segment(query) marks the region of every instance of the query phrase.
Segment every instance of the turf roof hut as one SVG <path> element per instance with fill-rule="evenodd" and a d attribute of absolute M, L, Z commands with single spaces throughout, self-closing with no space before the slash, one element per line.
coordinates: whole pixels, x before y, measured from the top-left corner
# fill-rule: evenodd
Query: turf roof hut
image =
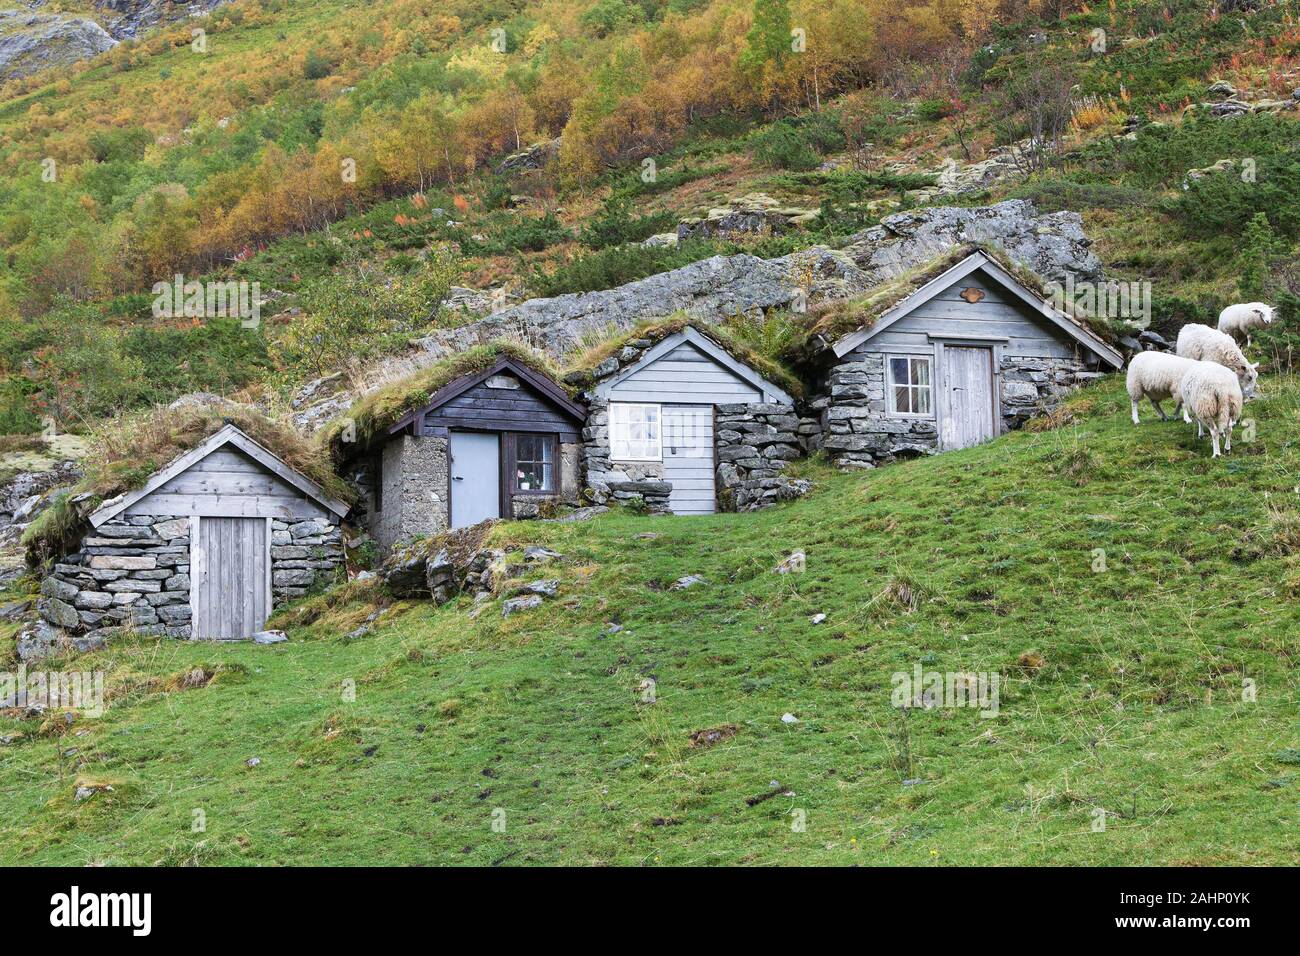
<path fill-rule="evenodd" d="M 732 341 L 721 330 L 699 328 L 679 319 L 639 327 L 601 347 L 586 363 L 587 368 L 567 378 L 584 384 L 590 412 L 584 436 L 584 461 L 589 495 L 598 501 L 642 497 L 652 510 L 684 514 L 710 513 L 719 510 L 748 510 L 803 493 L 806 483 L 789 481 L 782 473 L 788 462 L 803 456 L 816 423 L 799 420 L 793 394 L 800 386 L 787 372 Z"/>
<path fill-rule="evenodd" d="M 101 504 L 84 519 L 91 529 L 79 538 L 79 549 L 55 564 L 42 584 L 41 615 L 48 622 L 72 634 L 86 633 L 90 647 L 98 636 L 125 625 L 146 633 L 214 640 L 249 638 L 262 629 L 274 605 L 334 576 L 344 561 L 339 523 L 350 507 L 233 424 L 226 424 L 135 487 Z"/>
<path fill-rule="evenodd" d="M 1086 327 L 1051 306 L 1032 276 L 1021 274 L 990 250 L 965 248 L 949 254 L 926 269 L 875 292 L 868 302 L 842 308 L 821 333 L 832 342 L 822 407 L 823 443 L 838 465 L 866 467 L 902 454 L 962 448 L 990 439 L 1051 408 L 1072 386 L 1123 365 L 1122 355 Z"/>
<path fill-rule="evenodd" d="M 366 433 L 351 444 L 340 440 L 344 433 L 336 427 L 333 440 L 339 458 L 359 466 L 358 482 L 366 489 L 366 521 L 373 536 L 385 550 L 404 540 L 493 519 L 535 517 L 559 503 L 577 504 L 579 492 L 579 441 L 586 410 L 550 377 L 541 358 L 518 346 L 491 345 L 417 372 L 359 401 L 342 421 L 353 423 Z"/>

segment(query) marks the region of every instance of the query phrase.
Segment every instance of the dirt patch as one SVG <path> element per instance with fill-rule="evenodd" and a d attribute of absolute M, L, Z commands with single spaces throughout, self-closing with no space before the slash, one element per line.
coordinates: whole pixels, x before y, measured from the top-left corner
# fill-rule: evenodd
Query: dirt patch
<path fill-rule="evenodd" d="M 698 730 L 693 732 L 689 736 L 691 748 L 697 748 L 707 747 L 732 738 L 737 734 L 739 729 L 737 725 L 731 724 L 725 724 L 717 727 Z"/>

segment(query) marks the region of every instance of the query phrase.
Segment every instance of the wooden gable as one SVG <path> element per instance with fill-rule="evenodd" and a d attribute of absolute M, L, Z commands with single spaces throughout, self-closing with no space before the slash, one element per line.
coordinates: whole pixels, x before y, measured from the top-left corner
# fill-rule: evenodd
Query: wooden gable
<path fill-rule="evenodd" d="M 184 516 L 266 517 L 292 521 L 310 518 L 340 518 L 346 515 L 350 506 L 327 496 L 322 489 L 234 426 L 228 424 L 191 451 L 179 457 L 154 475 L 139 489 L 104 503 L 88 520 L 96 528 L 120 514 L 135 515 L 139 514 Z"/>
<path fill-rule="evenodd" d="M 406 415 L 390 428 L 390 434 L 406 431 L 415 434 L 447 434 L 451 429 L 529 432 L 559 434 L 564 441 L 576 441 L 587 412 L 550 379 L 519 362 L 503 357 L 485 371 L 467 374 L 438 390 L 426 405 Z"/>
<path fill-rule="evenodd" d="M 1009 354 L 1049 358 L 1067 358 L 1082 348 L 1113 368 L 1122 366 L 1123 356 L 1102 340 L 1055 309 L 982 252 L 976 252 L 921 287 L 866 327 L 843 337 L 832 348 L 839 358 L 871 342 L 873 347 L 904 350 L 928 347 L 930 339 L 948 337 L 1004 344 Z"/>

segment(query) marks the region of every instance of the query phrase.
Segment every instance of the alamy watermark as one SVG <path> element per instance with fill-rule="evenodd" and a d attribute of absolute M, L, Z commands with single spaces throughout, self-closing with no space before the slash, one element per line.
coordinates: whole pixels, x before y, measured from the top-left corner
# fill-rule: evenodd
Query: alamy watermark
<path fill-rule="evenodd" d="M 891 677 L 892 685 L 891 704 L 896 708 L 964 708 L 978 709 L 982 718 L 998 717 L 1001 678 L 999 673 L 977 672 L 952 672 L 924 671 L 921 664 L 917 663 L 912 671 L 897 671 Z"/>
<path fill-rule="evenodd" d="M 96 718 L 104 714 L 104 672 L 64 672 L 28 671 L 23 663 L 16 672 L 0 672 L 0 707 L 19 708 L 35 707 L 52 710 L 70 709 L 85 717 Z"/>
<path fill-rule="evenodd" d="M 1152 309 L 1152 285 L 1146 280 L 1123 282 L 1113 280 L 1104 282 L 1075 281 L 1072 275 L 1067 275 L 1064 284 L 1055 281 L 1047 283 L 1044 290 L 1052 307 L 1069 315 L 1093 319 L 1123 319 L 1132 321 L 1138 328 L 1145 329 L 1151 321 Z"/>
<path fill-rule="evenodd" d="M 259 328 L 261 316 L 261 299 L 260 282 L 210 280 L 205 282 L 197 280 L 185 281 L 184 275 L 176 274 L 170 282 L 156 282 L 150 290 L 155 297 L 152 307 L 153 317 L 160 319 L 189 318 L 210 319 L 220 317 L 238 318 L 243 328 Z"/>

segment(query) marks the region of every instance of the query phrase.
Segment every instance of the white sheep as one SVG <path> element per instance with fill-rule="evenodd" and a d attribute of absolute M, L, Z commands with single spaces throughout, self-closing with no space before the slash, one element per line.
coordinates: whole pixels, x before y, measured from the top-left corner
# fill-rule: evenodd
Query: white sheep
<path fill-rule="evenodd" d="M 1197 424 L 1197 438 L 1202 437 L 1204 428 L 1208 428 L 1212 437 L 1213 457 L 1220 456 L 1219 440 L 1221 435 L 1225 436 L 1224 452 L 1230 451 L 1232 431 L 1241 414 L 1243 397 L 1236 375 L 1223 366 L 1212 362 L 1197 362 L 1182 375 L 1179 389 L 1184 408 L 1184 415 L 1190 414 Z"/>
<path fill-rule="evenodd" d="M 1186 324 L 1180 331 L 1177 339 L 1176 355 L 1192 359 L 1214 362 L 1227 368 L 1237 375 L 1244 399 L 1251 399 L 1255 394 L 1258 375 L 1258 365 L 1249 362 L 1231 336 L 1202 324 Z"/>
<path fill-rule="evenodd" d="M 1219 316 L 1217 327 L 1219 331 L 1229 335 L 1238 340 L 1244 336 L 1246 346 L 1250 346 L 1250 334 L 1252 329 L 1266 326 L 1272 323 L 1274 316 L 1274 308 L 1262 302 L 1252 302 L 1231 305 L 1224 309 Z"/>
<path fill-rule="evenodd" d="M 1172 397 L 1175 401 L 1174 413 L 1176 417 L 1182 403 L 1179 388 L 1183 376 L 1192 366 L 1199 364 L 1195 360 L 1165 353 L 1150 351 L 1135 355 L 1129 363 L 1126 382 L 1128 392 L 1132 405 L 1132 418 L 1134 425 L 1139 424 L 1138 407 L 1139 401 L 1144 397 L 1148 398 L 1162 420 L 1169 418 L 1159 404 L 1164 399 Z"/>

